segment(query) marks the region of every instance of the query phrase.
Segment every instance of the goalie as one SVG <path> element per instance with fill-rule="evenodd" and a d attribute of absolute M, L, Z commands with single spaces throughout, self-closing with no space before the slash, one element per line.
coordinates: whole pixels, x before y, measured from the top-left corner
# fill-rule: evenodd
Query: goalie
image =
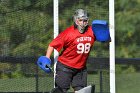
<path fill-rule="evenodd" d="M 76 10 L 73 16 L 73 18 L 74 24 L 63 31 L 49 44 L 46 54 L 47 55 L 43 57 L 38 60 L 38 65 L 46 72 L 50 72 L 50 68 L 46 68 L 45 64 L 48 65 L 52 64 L 51 63 L 50 57 L 54 49 L 55 49 L 59 52 L 62 51 L 58 58 L 58 60 L 56 66 L 56 67 L 55 86 L 62 90 L 62 93 L 67 93 L 71 85 L 75 92 L 85 87 L 87 87 L 87 72 L 86 61 L 88 57 L 90 50 L 93 45 L 95 41 L 103 42 L 107 42 L 110 41 L 110 37 L 108 28 L 107 23 L 106 21 L 100 20 L 95 20 L 92 22 L 92 26 L 89 26 L 88 23 L 89 19 L 88 15 L 86 11 L 82 9 L 77 9 L 79 10 Z"/>

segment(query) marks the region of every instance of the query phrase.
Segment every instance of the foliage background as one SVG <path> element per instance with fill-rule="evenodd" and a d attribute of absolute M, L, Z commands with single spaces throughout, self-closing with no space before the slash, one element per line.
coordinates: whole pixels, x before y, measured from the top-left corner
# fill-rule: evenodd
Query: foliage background
<path fill-rule="evenodd" d="M 1 56 L 5 55 L 10 56 L 35 56 L 44 55 L 45 52 L 49 43 L 53 38 L 53 0 L 1 0 L 0 3 L 0 33 L 1 31 L 0 38 L 0 54 Z M 139 18 L 140 12 L 140 0 L 119 0 L 115 1 L 115 29 L 116 53 L 116 57 L 131 58 L 136 58 L 140 57 L 140 52 L 137 50 L 140 50 L 140 43 L 139 39 L 140 33 L 139 34 L 140 20 L 140 16 Z M 100 0 L 87 0 L 74 1 L 66 0 L 60 0 L 59 13 L 60 17 L 59 18 L 59 31 L 61 32 L 67 27 L 73 24 L 72 20 L 72 16 L 75 9 L 77 8 L 81 8 L 81 6 L 85 5 L 84 9 L 88 10 L 90 17 L 90 24 L 93 19 L 103 19 L 108 20 L 108 16 L 107 13 L 103 13 L 102 11 L 106 12 L 108 10 L 107 5 L 108 1 L 106 0 L 104 2 Z M 108 57 L 109 54 L 106 54 L 108 50 L 107 45 L 105 44 L 100 45 L 99 43 L 96 43 L 94 48 L 94 52 L 91 52 L 91 56 L 98 57 L 102 57 L 104 54 L 104 57 Z"/>

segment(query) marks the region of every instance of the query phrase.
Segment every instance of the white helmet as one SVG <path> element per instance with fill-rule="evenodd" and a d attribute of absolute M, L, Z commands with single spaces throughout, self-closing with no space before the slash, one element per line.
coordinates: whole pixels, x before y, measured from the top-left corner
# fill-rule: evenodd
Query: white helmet
<path fill-rule="evenodd" d="M 77 9 L 74 14 L 73 19 L 74 17 L 74 21 L 77 26 L 78 29 L 80 33 L 84 33 L 85 29 L 88 24 L 88 20 L 88 16 L 86 11 L 82 9 Z M 81 24 L 77 23 L 77 19 L 82 19 L 83 21 L 84 22 Z M 85 23 L 84 23 L 86 20 L 87 22 Z"/>

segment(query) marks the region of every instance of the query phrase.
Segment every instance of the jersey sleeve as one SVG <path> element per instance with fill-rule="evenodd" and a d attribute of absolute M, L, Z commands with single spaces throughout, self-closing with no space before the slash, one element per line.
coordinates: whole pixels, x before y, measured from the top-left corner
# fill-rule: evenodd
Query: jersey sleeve
<path fill-rule="evenodd" d="M 62 32 L 54 39 L 52 41 L 49 45 L 58 51 L 58 52 L 63 48 L 65 39 L 67 34 L 66 34 L 65 30 L 64 32 Z"/>

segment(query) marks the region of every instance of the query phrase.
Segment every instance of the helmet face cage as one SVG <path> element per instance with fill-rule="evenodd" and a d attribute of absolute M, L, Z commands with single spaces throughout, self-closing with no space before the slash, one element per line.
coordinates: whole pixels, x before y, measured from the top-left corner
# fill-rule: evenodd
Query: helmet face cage
<path fill-rule="evenodd" d="M 80 33 L 84 33 L 85 29 L 85 28 L 88 24 L 88 19 L 87 12 L 85 10 L 81 9 L 77 9 L 74 14 L 73 19 L 74 17 L 74 21 L 77 26 L 78 29 Z M 80 25 L 80 24 L 77 23 L 78 18 L 79 19 L 80 19 L 84 20 L 82 21 L 87 20 L 87 23 L 85 25 L 84 23 Z"/>

